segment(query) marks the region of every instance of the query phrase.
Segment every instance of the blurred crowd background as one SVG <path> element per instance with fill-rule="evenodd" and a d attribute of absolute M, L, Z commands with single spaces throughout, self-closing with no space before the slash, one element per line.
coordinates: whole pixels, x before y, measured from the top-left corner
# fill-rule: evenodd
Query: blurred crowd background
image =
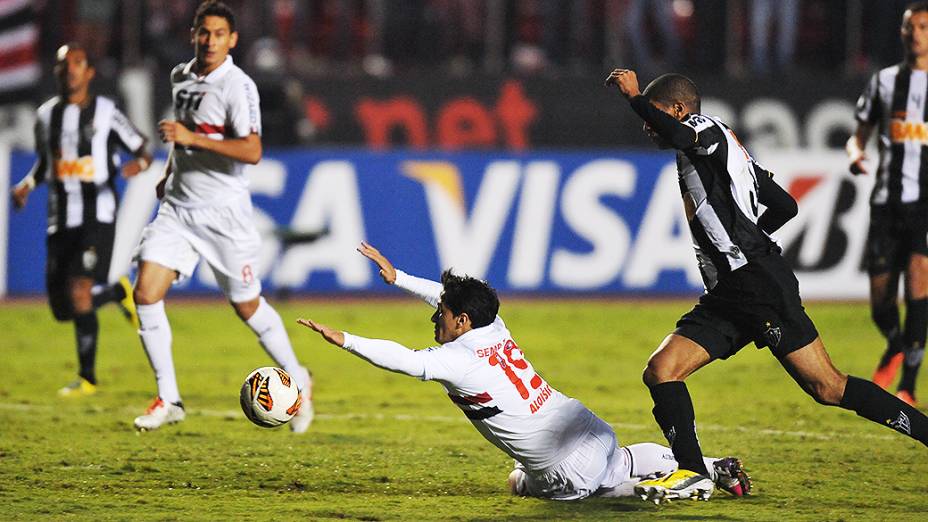
<path fill-rule="evenodd" d="M 731 75 L 770 75 L 801 69 L 852 74 L 898 61 L 901 50 L 897 35 L 901 15 L 908 0 L 309 0 L 226 1 L 237 12 L 241 43 L 237 54 L 253 68 L 301 76 L 365 74 L 384 77 L 422 68 L 463 77 L 476 72 L 559 75 L 598 72 L 615 63 L 647 70 L 671 69 L 722 72 Z M 33 0 L 38 17 L 43 61 L 48 61 L 57 42 L 72 39 L 85 41 L 106 67 L 113 68 L 151 61 L 164 68 L 190 58 L 189 27 L 197 2 L 189 0 Z"/>
<path fill-rule="evenodd" d="M 900 22 L 907 0 L 226 0 L 236 13 L 240 42 L 232 57 L 259 82 L 269 144 L 286 146 L 319 143 L 372 145 L 361 124 L 348 125 L 362 113 L 356 101 L 364 97 L 412 97 L 427 110 L 450 96 L 476 96 L 484 105 L 496 100 L 506 79 L 515 79 L 551 113 L 555 93 L 569 89 L 576 96 L 599 96 L 583 90 L 619 65 L 638 69 L 643 82 L 669 69 L 692 75 L 710 93 L 723 97 L 730 91 L 738 107 L 751 97 L 793 92 L 784 103 L 800 113 L 827 95 L 852 102 L 870 72 L 901 60 Z M 21 40 L 0 37 L 0 120 L 10 122 L 9 103 L 37 103 L 55 92 L 51 69 L 55 48 L 69 40 L 82 41 L 97 59 L 97 90 L 125 99 L 128 91 L 116 86 L 133 72 L 144 71 L 153 86 L 151 120 L 157 120 L 168 105 L 167 74 L 175 64 L 191 59 L 190 27 L 197 0 L 1 0 L 0 30 L 8 32 L 27 23 L 32 29 L 32 50 L 17 48 Z M 573 128 L 557 138 L 556 118 L 553 125 L 534 126 L 535 143 L 557 146 L 608 145 L 609 136 L 579 136 Z M 3 76 L 26 61 L 32 61 L 29 73 Z M 642 145 L 631 135 L 618 141 L 619 145 Z M 566 115 L 579 126 L 577 111 Z M 390 139 L 416 145 L 415 139 Z"/>

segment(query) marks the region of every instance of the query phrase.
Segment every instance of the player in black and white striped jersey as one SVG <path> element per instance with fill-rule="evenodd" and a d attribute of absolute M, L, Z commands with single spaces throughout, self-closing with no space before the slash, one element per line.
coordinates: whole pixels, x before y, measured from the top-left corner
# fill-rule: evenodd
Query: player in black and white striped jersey
<path fill-rule="evenodd" d="M 693 406 L 684 379 L 713 360 L 728 358 L 752 341 L 759 348 L 768 347 L 795 381 L 820 404 L 840 406 L 928 445 L 928 416 L 869 381 L 844 374 L 833 365 L 814 326 L 802 306 L 797 279 L 770 235 L 797 213 L 796 203 L 747 152 L 730 128 L 716 118 L 700 114 L 700 95 L 693 81 L 679 74 L 666 74 L 654 80 L 640 93 L 635 71 L 616 68 L 605 82 L 616 85 L 645 123 L 644 129 L 660 147 L 676 149 L 680 190 L 706 289 L 694 309 L 685 314 L 649 359 L 643 378 L 655 402 L 654 414 L 681 468 L 664 478 L 640 483 L 635 492 L 654 501 L 686 497 L 708 498 L 712 488 L 696 434 Z"/>
<path fill-rule="evenodd" d="M 152 157 L 146 150 L 146 139 L 119 110 L 111 99 L 90 93 L 90 84 L 96 72 L 85 49 L 78 43 L 68 43 L 57 50 L 55 70 L 60 94 L 38 107 L 35 131 L 37 161 L 30 173 L 12 189 L 14 207 L 21 208 L 36 185 L 45 181 L 49 184 L 46 281 L 49 303 L 55 318 L 60 321 L 73 321 L 75 325 L 79 366 L 79 379 L 58 391 L 61 396 L 91 395 L 96 391 L 95 360 L 99 327 L 95 309 L 108 302 L 117 301 L 132 322 L 137 322 L 128 279 L 124 277 L 112 285 L 107 284 L 114 237 L 118 198 L 115 184 L 116 176 L 133 177 L 150 165 Z M 116 162 L 118 149 L 126 150 L 135 157 L 120 168 Z"/>
<path fill-rule="evenodd" d="M 928 1 L 909 5 L 903 16 L 901 33 L 906 54 L 903 63 L 882 69 L 872 76 L 857 103 L 857 129 L 846 144 L 853 174 L 866 174 L 864 147 L 874 131 L 878 132 L 879 157 L 875 183 L 871 196 L 871 219 L 866 248 L 866 262 L 870 280 L 871 317 L 887 341 L 887 346 L 872 380 L 884 388 L 889 388 L 902 365 L 902 374 L 896 396 L 915 406 L 915 381 L 923 357 L 928 327 L 928 15 Z M 906 316 L 902 326 L 897 302 L 900 276 L 905 273 Z"/>

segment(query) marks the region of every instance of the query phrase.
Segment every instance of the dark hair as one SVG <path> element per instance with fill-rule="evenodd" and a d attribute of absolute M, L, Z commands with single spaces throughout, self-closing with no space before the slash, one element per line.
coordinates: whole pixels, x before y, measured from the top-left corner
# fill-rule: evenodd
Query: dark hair
<path fill-rule="evenodd" d="M 479 328 L 493 323 L 499 311 L 499 301 L 495 290 L 485 282 L 469 276 L 461 276 L 453 274 L 450 269 L 442 272 L 441 281 L 443 286 L 442 301 L 443 306 L 456 316 L 466 312 L 469 317 L 474 328 Z"/>
<path fill-rule="evenodd" d="M 907 63 L 911 64 L 915 58 L 912 54 L 911 47 L 912 38 L 911 31 L 906 30 L 906 23 L 907 17 L 922 12 L 928 12 L 928 1 L 917 1 L 909 4 L 906 8 L 903 15 L 903 20 L 901 30 L 901 38 L 903 46 L 904 60 Z"/>
<path fill-rule="evenodd" d="M 222 2 L 215 0 L 207 0 L 198 7 L 193 20 L 193 28 L 197 28 L 201 26 L 206 16 L 218 16 L 226 19 L 232 32 L 236 31 L 234 14 L 231 8 Z"/>
<path fill-rule="evenodd" d="M 59 54 L 63 48 L 67 48 L 67 52 L 79 50 L 84 52 L 88 66 L 94 67 L 94 59 L 83 43 L 76 41 L 69 41 L 58 48 L 56 52 L 55 61 L 57 63 L 63 60 L 63 57 L 59 57 Z"/>
<path fill-rule="evenodd" d="M 678 102 L 684 104 L 690 112 L 696 113 L 700 112 L 701 104 L 701 98 L 695 83 L 684 75 L 673 73 L 667 73 L 653 80 L 644 90 L 644 94 L 648 96 L 650 100 L 668 106 Z"/>

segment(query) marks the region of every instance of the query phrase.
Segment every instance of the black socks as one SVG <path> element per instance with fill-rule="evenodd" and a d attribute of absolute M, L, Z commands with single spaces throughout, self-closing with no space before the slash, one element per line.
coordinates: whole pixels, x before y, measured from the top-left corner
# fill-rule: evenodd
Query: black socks
<path fill-rule="evenodd" d="M 680 469 L 685 469 L 708 476 L 709 474 L 706 468 L 695 430 L 695 417 L 693 405 L 685 383 L 681 381 L 672 381 L 659 384 L 649 388 L 655 405 L 652 411 L 671 448 L 678 463 Z"/>
<path fill-rule="evenodd" d="M 848 375 L 845 391 L 840 403 L 841 407 L 855 412 L 860 416 L 882 425 L 890 427 L 928 446 L 928 417 L 870 381 Z"/>
<path fill-rule="evenodd" d="M 928 299 L 907 300 L 904 333 L 904 360 L 902 374 L 898 389 L 909 391 L 914 395 L 916 377 L 923 358 L 926 338 L 928 331 Z"/>
<path fill-rule="evenodd" d="M 91 383 L 96 385 L 95 372 L 95 357 L 97 349 L 97 340 L 99 327 L 96 313 L 92 311 L 84 314 L 75 315 L 74 320 L 76 335 L 78 358 L 80 368 L 79 375 Z"/>

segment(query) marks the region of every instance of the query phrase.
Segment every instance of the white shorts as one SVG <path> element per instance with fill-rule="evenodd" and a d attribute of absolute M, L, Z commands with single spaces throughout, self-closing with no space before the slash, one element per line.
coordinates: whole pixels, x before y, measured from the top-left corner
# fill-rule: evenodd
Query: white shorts
<path fill-rule="evenodd" d="M 252 221 L 252 207 L 250 198 L 245 197 L 226 206 L 213 206 L 193 208 L 179 207 L 167 202 L 162 202 L 155 219 L 145 227 L 134 258 L 138 260 L 153 262 L 177 271 L 181 280 L 192 275 L 201 257 L 208 263 L 220 287 L 231 302 L 245 302 L 257 298 L 261 292 L 261 284 L 258 272 L 258 257 L 261 246 L 261 238 Z"/>
<path fill-rule="evenodd" d="M 516 462 L 515 469 L 523 471 L 516 484 L 516 493 L 520 495 L 547 498 L 555 500 L 577 500 L 593 495 L 602 488 L 613 488 L 630 476 L 629 463 L 625 451 L 620 451 L 614 431 L 605 421 L 596 417 L 589 431 L 574 451 L 560 463 L 543 470 L 528 470 L 521 464 Z"/>

